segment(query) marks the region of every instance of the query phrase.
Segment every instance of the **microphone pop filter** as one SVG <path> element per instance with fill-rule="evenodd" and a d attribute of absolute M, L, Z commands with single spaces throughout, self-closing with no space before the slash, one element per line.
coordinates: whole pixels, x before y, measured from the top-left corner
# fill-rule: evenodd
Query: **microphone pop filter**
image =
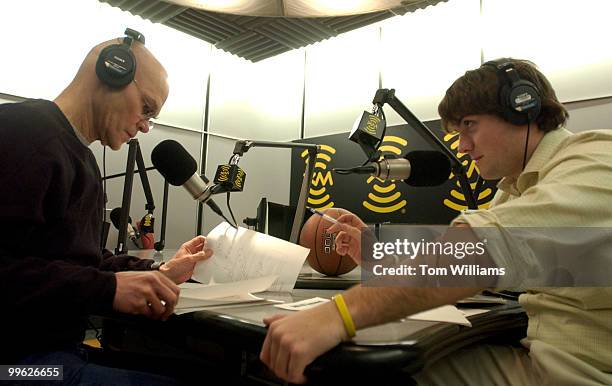
<path fill-rule="evenodd" d="M 177 186 L 183 185 L 197 170 L 197 163 L 181 144 L 173 140 L 164 140 L 157 145 L 153 150 L 151 154 L 151 159 L 152 163 L 156 168 L 170 184 Z"/>
<path fill-rule="evenodd" d="M 409 185 L 418 187 L 427 186 L 435 186 L 440 185 L 448 180 L 451 170 L 451 164 L 449 158 L 441 152 L 433 151 L 413 151 L 408 153 L 405 157 L 410 162 L 411 170 L 410 176 L 404 181 Z"/>

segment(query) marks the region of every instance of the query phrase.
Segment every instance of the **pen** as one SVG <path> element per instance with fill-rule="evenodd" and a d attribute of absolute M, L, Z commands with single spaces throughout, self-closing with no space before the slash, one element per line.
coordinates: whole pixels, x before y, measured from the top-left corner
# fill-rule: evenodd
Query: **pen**
<path fill-rule="evenodd" d="M 328 221 L 334 224 L 338 224 L 339 222 L 334 218 L 320 211 L 313 208 L 307 206 L 306 208 L 314 214 L 318 215 L 322 217 Z"/>

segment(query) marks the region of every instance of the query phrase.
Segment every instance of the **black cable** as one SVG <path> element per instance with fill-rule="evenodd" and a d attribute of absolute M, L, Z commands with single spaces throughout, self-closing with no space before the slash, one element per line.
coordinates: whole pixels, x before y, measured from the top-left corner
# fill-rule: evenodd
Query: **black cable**
<path fill-rule="evenodd" d="M 386 121 L 386 116 L 382 107 L 382 105 L 379 109 L 379 115 L 382 121 L 385 123 L 382 134 L 381 139 L 377 147 L 377 151 L 378 149 L 384 140 L 386 133 L 387 126 Z"/>
<path fill-rule="evenodd" d="M 526 137 L 524 153 L 522 169 L 522 172 L 525 168 L 526 164 L 527 153 L 528 149 L 529 136 L 530 132 L 530 122 L 528 121 L 527 129 L 527 133 Z"/>
<path fill-rule="evenodd" d="M 363 164 L 362 166 L 350 168 L 332 168 L 332 171 L 338 174 L 345 175 L 351 174 L 355 173 L 364 174 L 363 170 Z M 368 172 L 373 174 L 378 172 L 376 168 L 372 166 Z"/>
<path fill-rule="evenodd" d="M 334 168 L 333 171 L 338 174 L 345 175 L 351 174 L 353 168 L 352 168 L 345 170 L 338 169 Z"/>
<path fill-rule="evenodd" d="M 103 217 L 105 223 L 107 220 L 107 199 L 106 172 L 106 145 L 104 145 L 103 148 L 103 190 L 104 208 L 104 212 Z"/>
<path fill-rule="evenodd" d="M 216 213 L 217 215 L 221 215 L 219 216 L 221 217 L 228 223 L 233 227 L 237 229 L 237 226 L 234 224 L 229 220 L 228 219 L 225 215 Z"/>
<path fill-rule="evenodd" d="M 234 216 L 233 212 L 231 208 L 230 201 L 230 193 L 228 190 L 227 195 L 227 206 L 233 221 L 235 225 L 234 226 L 237 230 L 237 223 Z"/>

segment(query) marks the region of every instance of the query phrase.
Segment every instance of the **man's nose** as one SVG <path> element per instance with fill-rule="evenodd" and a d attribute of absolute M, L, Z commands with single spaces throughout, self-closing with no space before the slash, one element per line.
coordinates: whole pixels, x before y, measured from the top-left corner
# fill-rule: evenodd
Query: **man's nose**
<path fill-rule="evenodd" d="M 473 142 L 466 136 L 464 136 L 460 134 L 459 137 L 459 142 L 458 151 L 461 153 L 468 153 L 473 150 Z"/>
<path fill-rule="evenodd" d="M 141 120 L 138 124 L 138 130 L 143 133 L 148 133 L 150 129 L 150 126 L 148 120 Z"/>

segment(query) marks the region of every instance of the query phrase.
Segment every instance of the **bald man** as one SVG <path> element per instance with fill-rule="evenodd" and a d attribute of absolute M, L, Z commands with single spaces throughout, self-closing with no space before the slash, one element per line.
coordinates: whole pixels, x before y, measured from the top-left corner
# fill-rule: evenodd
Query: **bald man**
<path fill-rule="evenodd" d="M 87 55 L 73 81 L 54 101 L 34 100 L 0 106 L 0 289 L 3 300 L 3 327 L 0 331 L 1 364 L 64 364 L 64 383 L 129 384 L 154 384 L 172 382 L 152 375 L 101 367 L 88 362 L 80 348 L 86 328 L 88 313 L 102 314 L 116 311 L 164 320 L 172 314 L 179 295 L 179 284 L 191 277 L 196 263 L 211 256 L 204 237 L 199 236 L 185 243 L 170 261 L 154 270 L 153 260 L 126 256 L 115 256 L 108 251 L 100 251 L 104 202 L 100 172 L 93 154 L 88 146 L 96 140 L 116 151 L 139 132 L 148 133 L 151 118 L 157 116 L 169 93 L 166 71 L 141 42 L 134 41 L 130 48 L 137 63 L 134 79 L 120 88 L 112 87 L 96 74 L 96 62 L 103 49 L 112 44 L 122 44 L 122 39 L 114 39 L 94 47 Z"/>

